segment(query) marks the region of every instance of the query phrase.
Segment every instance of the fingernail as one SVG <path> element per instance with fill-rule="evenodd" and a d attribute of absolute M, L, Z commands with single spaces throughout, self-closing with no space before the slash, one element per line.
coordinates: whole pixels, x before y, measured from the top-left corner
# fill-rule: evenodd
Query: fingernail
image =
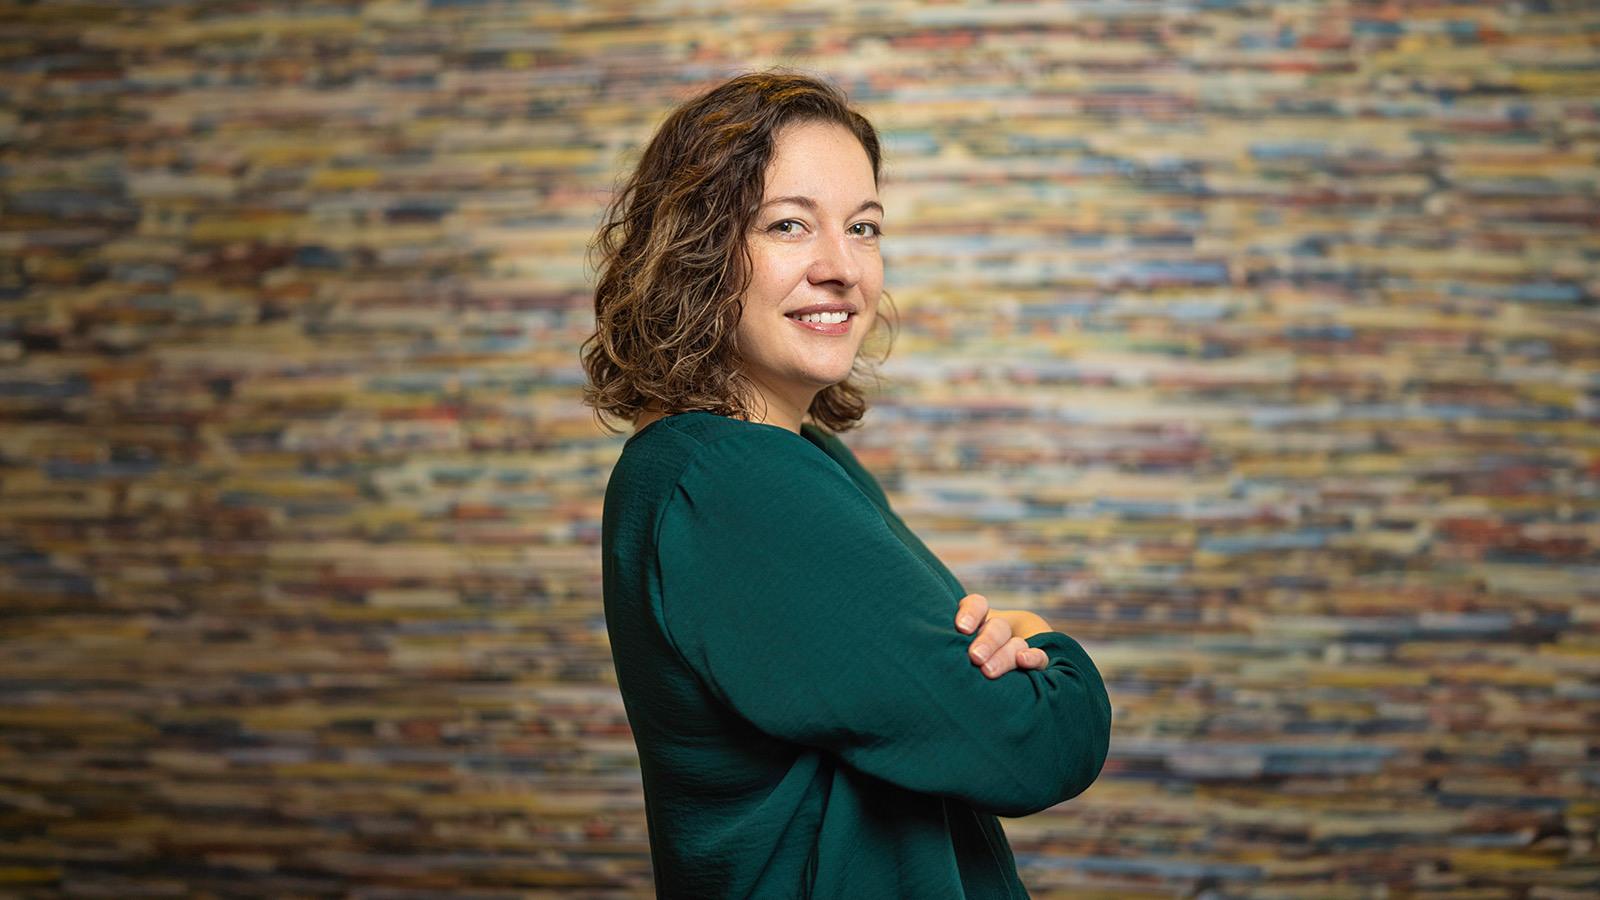
<path fill-rule="evenodd" d="M 972 617 L 964 616 L 958 619 L 958 626 L 963 629 L 966 629 L 972 627 Z"/>

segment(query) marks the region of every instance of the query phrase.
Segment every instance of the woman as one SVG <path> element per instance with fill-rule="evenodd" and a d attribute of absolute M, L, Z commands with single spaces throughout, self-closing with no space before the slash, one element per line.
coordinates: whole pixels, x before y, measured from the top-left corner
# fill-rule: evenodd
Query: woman
<path fill-rule="evenodd" d="M 855 426 L 867 407 L 854 376 L 882 296 L 880 154 L 876 130 L 829 84 L 794 74 L 762 73 L 738 77 L 683 105 L 662 124 L 600 227 L 595 333 L 585 344 L 586 400 L 600 412 L 637 422 L 607 485 L 602 535 L 605 612 L 619 684 L 640 757 L 657 891 L 662 897 L 1026 898 L 997 815 L 1027 815 L 1080 793 L 1097 777 L 1107 751 L 1111 712 L 1103 683 L 1083 648 L 1032 612 L 995 610 L 961 584 L 894 514 L 881 488 L 832 433 Z"/>

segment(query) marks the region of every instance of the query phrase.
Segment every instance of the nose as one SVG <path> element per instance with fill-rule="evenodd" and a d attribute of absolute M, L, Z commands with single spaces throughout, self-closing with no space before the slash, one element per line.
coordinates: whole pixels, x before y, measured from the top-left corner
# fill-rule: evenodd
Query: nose
<path fill-rule="evenodd" d="M 816 255 L 807 272 L 808 281 L 819 285 L 833 283 L 845 288 L 853 287 L 862 278 L 862 267 L 848 236 L 841 232 L 820 239 L 815 243 Z"/>

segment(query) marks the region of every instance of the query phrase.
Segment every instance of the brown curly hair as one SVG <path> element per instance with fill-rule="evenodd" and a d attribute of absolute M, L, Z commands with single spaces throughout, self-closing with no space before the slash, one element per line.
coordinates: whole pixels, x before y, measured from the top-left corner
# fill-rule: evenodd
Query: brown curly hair
<path fill-rule="evenodd" d="M 878 133 L 866 118 L 851 108 L 841 89 L 814 77 L 778 69 L 738 76 L 685 103 L 668 116 L 644 150 L 635 170 L 611 201 L 590 251 L 598 257 L 594 333 L 582 343 L 582 361 L 588 380 L 582 396 L 606 430 L 620 432 L 604 420 L 603 413 L 632 422 L 647 407 L 658 406 L 669 412 L 703 410 L 738 418 L 751 418 L 750 402 L 758 395 L 741 370 L 741 357 L 735 339 L 749 277 L 747 235 L 760 204 L 777 133 L 788 124 L 817 121 L 841 124 L 859 140 L 871 162 L 875 184 L 880 177 L 881 155 Z M 814 422 L 835 432 L 855 428 L 868 407 L 858 378 L 869 374 L 872 366 L 859 353 L 848 379 L 820 390 L 808 410 Z M 877 361 L 886 357 L 895 325 L 879 313 L 889 337 Z M 893 310 L 886 292 L 881 299 Z"/>

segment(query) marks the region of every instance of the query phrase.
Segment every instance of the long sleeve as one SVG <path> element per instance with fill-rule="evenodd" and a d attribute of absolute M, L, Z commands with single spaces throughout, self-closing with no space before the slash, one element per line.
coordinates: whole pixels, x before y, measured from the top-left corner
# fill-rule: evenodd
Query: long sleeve
<path fill-rule="evenodd" d="M 979 810 L 1015 817 L 1042 810 L 1084 791 L 1097 777 L 1107 754 L 1111 712 L 1103 681 L 1089 657 L 1072 637 L 1052 631 L 1027 639 L 1050 656 L 1048 667 L 987 679 L 966 657 L 971 638 L 953 627 L 959 596 L 892 532 L 875 506 L 827 455 L 795 435 L 764 427 L 701 445 L 683 472 L 659 523 L 657 541 L 664 631 L 680 656 L 717 698 L 766 734 L 836 754 L 848 765 L 910 790 L 951 797 Z"/>

